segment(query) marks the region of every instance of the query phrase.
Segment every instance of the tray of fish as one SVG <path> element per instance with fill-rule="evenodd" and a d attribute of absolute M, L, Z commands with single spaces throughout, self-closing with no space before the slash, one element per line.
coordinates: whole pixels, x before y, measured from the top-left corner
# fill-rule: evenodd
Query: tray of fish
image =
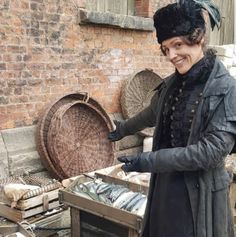
<path fill-rule="evenodd" d="M 96 176 L 92 177 L 81 175 L 67 188 L 59 191 L 59 200 L 65 204 L 73 208 L 88 212 L 107 219 L 131 228 L 135 229 L 139 233 L 141 229 L 142 222 L 144 213 L 146 207 L 147 197 L 144 192 L 138 192 L 132 188 L 119 184 L 98 178 Z"/>

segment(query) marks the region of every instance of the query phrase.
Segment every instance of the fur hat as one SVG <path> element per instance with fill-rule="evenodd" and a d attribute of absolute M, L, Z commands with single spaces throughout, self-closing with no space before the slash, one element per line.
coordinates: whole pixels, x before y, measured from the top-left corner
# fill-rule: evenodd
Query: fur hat
<path fill-rule="evenodd" d="M 209 13 L 212 29 L 213 29 L 216 24 L 219 29 L 220 23 L 220 14 L 218 8 L 212 4 L 209 0 L 180 0 L 176 3 L 170 4 L 156 11 L 153 18 L 154 20 L 154 26 L 156 30 L 158 41 L 160 43 L 167 39 L 177 36 L 181 36 L 190 35 L 194 33 L 195 29 L 199 28 L 205 31 L 206 29 L 204 16 L 203 9 L 204 9 Z"/>

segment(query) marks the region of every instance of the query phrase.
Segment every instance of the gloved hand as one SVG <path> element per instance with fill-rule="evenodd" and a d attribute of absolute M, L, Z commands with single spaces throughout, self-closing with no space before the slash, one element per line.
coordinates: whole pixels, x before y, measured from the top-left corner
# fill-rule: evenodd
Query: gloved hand
<path fill-rule="evenodd" d="M 118 161 L 122 163 L 124 163 L 124 165 L 122 165 L 121 169 L 126 172 L 130 172 L 134 171 L 139 172 L 152 172 L 153 168 L 154 170 L 153 163 L 153 158 L 154 158 L 151 154 L 153 153 L 151 152 L 144 152 L 136 155 L 122 156 L 117 158 Z"/>
<path fill-rule="evenodd" d="M 113 142 L 117 141 L 122 139 L 123 137 L 120 131 L 120 122 L 116 120 L 113 121 L 116 126 L 116 129 L 108 134 L 108 139 Z"/>

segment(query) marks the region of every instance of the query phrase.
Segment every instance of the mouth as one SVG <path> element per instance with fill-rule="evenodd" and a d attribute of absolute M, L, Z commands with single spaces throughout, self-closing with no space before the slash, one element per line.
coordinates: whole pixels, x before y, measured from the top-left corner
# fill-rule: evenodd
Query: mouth
<path fill-rule="evenodd" d="M 181 59 L 173 61 L 174 66 L 179 67 L 183 65 L 185 59 L 183 58 L 181 58 Z"/>

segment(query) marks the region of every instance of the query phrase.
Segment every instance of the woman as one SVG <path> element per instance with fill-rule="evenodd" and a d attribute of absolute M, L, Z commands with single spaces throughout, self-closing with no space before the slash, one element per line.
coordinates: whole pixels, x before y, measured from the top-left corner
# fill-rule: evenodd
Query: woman
<path fill-rule="evenodd" d="M 158 10 L 154 16 L 154 25 L 156 29 L 158 41 L 164 54 L 176 68 L 175 73 L 164 80 L 162 84 L 157 88 L 150 105 L 134 117 L 128 120 L 116 123 L 116 130 L 110 133 L 108 137 L 111 141 L 117 141 L 125 136 L 130 135 L 147 127 L 155 126 L 152 152 L 146 152 L 136 155 L 119 157 L 118 160 L 123 163 L 122 169 L 127 172 L 131 171 L 146 172 L 152 173 L 150 183 L 147 207 L 144 219 L 142 237 L 234 237 L 232 217 L 228 197 L 230 178 L 224 167 L 224 159 L 234 149 L 236 134 L 236 80 L 231 77 L 225 68 L 212 51 L 205 49 L 205 18 L 206 10 L 209 14 L 212 28 L 220 25 L 220 17 L 218 9 L 208 1 L 187 0 L 172 4 Z"/>

